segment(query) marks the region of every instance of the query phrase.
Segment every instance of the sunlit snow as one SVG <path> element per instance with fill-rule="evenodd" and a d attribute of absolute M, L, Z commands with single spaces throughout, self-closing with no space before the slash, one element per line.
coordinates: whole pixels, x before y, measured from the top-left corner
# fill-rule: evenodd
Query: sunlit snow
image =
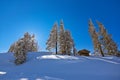
<path fill-rule="evenodd" d="M 44 55 L 36 58 L 39 59 L 80 59 L 78 58 L 73 56 L 63 55 Z"/>
<path fill-rule="evenodd" d="M 6 74 L 8 72 L 4 72 L 0 71 L 0 75 Z"/>

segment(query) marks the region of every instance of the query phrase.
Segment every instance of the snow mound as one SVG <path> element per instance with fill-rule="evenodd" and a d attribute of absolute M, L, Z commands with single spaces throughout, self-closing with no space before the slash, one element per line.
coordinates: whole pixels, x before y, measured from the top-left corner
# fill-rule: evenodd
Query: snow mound
<path fill-rule="evenodd" d="M 63 59 L 74 60 L 75 59 L 76 60 L 80 58 L 72 56 L 64 55 L 45 55 L 37 57 L 37 59 Z"/>
<path fill-rule="evenodd" d="M 3 75 L 7 73 L 5 72 L 0 71 L 0 75 Z"/>

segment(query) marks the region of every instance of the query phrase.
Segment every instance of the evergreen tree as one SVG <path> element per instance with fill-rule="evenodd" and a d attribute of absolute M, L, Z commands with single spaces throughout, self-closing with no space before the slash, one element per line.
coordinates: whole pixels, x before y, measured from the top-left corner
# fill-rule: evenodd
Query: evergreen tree
<path fill-rule="evenodd" d="M 66 30 L 65 32 L 64 28 L 64 24 L 62 19 L 60 22 L 60 26 L 59 37 L 59 52 L 62 54 L 66 54 L 70 55 L 71 53 L 72 48 L 73 50 L 73 39 L 71 37 L 70 31 Z"/>
<path fill-rule="evenodd" d="M 35 39 L 35 35 L 33 34 L 31 38 L 31 51 L 33 52 L 37 52 L 38 50 L 38 44 Z"/>
<path fill-rule="evenodd" d="M 32 36 L 27 32 L 25 33 L 23 38 L 20 38 L 24 40 L 25 43 L 26 41 L 26 50 L 29 52 L 37 52 L 38 50 L 38 44 L 35 39 L 35 35 L 32 35 Z M 16 43 L 17 45 L 17 42 L 19 42 L 19 40 L 13 44 L 11 45 L 8 51 L 9 52 L 15 52 L 15 47 L 17 47 Z"/>
<path fill-rule="evenodd" d="M 94 46 L 94 53 L 97 55 L 99 55 L 100 52 L 103 57 L 104 55 L 104 54 L 101 47 L 101 43 L 99 42 L 99 38 L 98 34 L 95 29 L 91 19 L 89 21 L 89 32 L 92 38 L 92 39 Z"/>
<path fill-rule="evenodd" d="M 65 43 L 66 45 L 65 40 L 65 33 L 63 20 L 60 21 L 60 25 L 59 38 L 59 51 L 61 54 L 65 54 L 66 53 L 65 50 L 66 50 L 65 47 Z"/>
<path fill-rule="evenodd" d="M 18 65 L 24 63 L 26 60 L 26 56 L 28 52 L 38 51 L 37 44 L 36 42 L 35 44 L 35 41 L 34 36 L 35 38 L 34 34 L 32 37 L 28 32 L 26 33 L 25 33 L 23 38 L 19 39 L 16 43 L 12 45 L 13 47 L 14 48 L 11 47 L 10 51 L 13 52 L 14 52 L 15 60 L 15 64 Z"/>
<path fill-rule="evenodd" d="M 26 56 L 27 50 L 25 48 L 26 42 L 25 44 L 24 39 L 20 39 L 17 43 L 15 49 L 15 54 L 14 52 L 15 60 L 15 64 L 18 65 L 24 63 L 26 60 Z"/>
<path fill-rule="evenodd" d="M 111 55 L 117 55 L 118 53 L 118 46 L 117 45 L 113 40 L 111 36 L 111 35 L 108 34 L 106 29 L 105 28 L 103 24 L 98 21 L 97 22 L 97 23 L 99 27 L 99 32 L 97 33 L 91 20 L 89 22 L 89 31 L 91 35 L 93 43 L 94 43 L 94 48 L 95 54 L 96 52 L 101 53 L 102 56 L 104 56 L 104 54 Z"/>
<path fill-rule="evenodd" d="M 57 53 L 58 41 L 58 26 L 57 22 L 56 22 L 53 27 L 52 32 L 51 30 L 50 36 L 46 44 L 47 46 L 47 48 L 46 49 L 50 51 L 50 50 L 55 48 L 56 50 L 56 55 Z"/>
<path fill-rule="evenodd" d="M 8 52 L 15 52 L 16 42 L 12 44 L 9 49 Z"/>
<path fill-rule="evenodd" d="M 64 28 L 64 24 L 62 19 L 60 22 L 60 28 L 59 33 L 58 35 L 58 31 L 57 27 L 58 27 L 57 23 L 55 23 L 51 32 L 50 35 L 49 39 L 48 39 L 46 44 L 47 46 L 47 48 L 46 49 L 50 51 L 51 49 L 55 49 L 56 47 L 56 55 L 57 53 L 57 48 L 59 45 L 59 53 L 62 54 L 66 54 L 70 55 L 71 53 L 72 48 L 73 50 L 73 41 L 71 37 L 71 35 L 69 31 L 65 31 Z"/>
<path fill-rule="evenodd" d="M 31 36 L 27 31 L 24 35 L 24 38 L 23 39 L 26 45 L 25 46 L 25 50 L 26 48 L 27 52 L 31 52 L 32 51 L 31 48 L 31 44 L 32 44 L 31 40 Z"/>
<path fill-rule="evenodd" d="M 64 42 L 65 46 L 65 53 L 69 55 L 71 54 L 71 50 L 73 49 L 73 41 L 71 37 L 70 31 L 66 30 L 65 33 L 65 44 Z"/>
<path fill-rule="evenodd" d="M 117 45 L 113 40 L 111 36 L 112 35 L 109 35 L 103 24 L 98 21 L 97 22 L 97 23 L 99 27 L 99 31 L 100 43 L 102 44 L 102 48 L 103 52 L 109 55 L 117 55 L 118 51 L 118 49 Z"/>

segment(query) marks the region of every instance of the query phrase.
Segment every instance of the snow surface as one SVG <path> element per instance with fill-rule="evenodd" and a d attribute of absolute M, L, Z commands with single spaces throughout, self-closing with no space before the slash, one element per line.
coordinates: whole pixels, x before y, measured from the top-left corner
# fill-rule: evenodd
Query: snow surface
<path fill-rule="evenodd" d="M 120 58 L 114 56 L 100 57 L 95 57 L 91 56 L 91 57 L 80 56 L 76 56 L 58 55 L 54 55 L 48 52 L 38 52 L 34 53 L 28 53 L 27 58 L 27 62 L 23 64 L 18 66 L 14 64 L 14 57 L 12 53 L 6 53 L 0 54 L 0 80 L 120 80 Z"/>

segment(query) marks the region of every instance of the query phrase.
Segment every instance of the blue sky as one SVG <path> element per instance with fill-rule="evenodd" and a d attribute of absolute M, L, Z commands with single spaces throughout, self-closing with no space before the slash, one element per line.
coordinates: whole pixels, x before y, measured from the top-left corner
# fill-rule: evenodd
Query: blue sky
<path fill-rule="evenodd" d="M 97 20 L 103 23 L 110 34 L 112 34 L 113 39 L 120 45 L 120 40 L 119 36 L 120 34 L 119 30 L 120 24 L 120 1 L 118 0 L 0 0 L 0 52 L 7 51 L 12 43 L 16 41 L 23 36 L 24 33 L 27 32 L 34 33 L 36 36 L 37 40 L 39 43 L 40 50 L 45 50 L 46 46 L 45 44 L 48 37 L 51 29 L 55 21 L 59 21 L 57 22 L 60 23 L 60 20 L 63 19 L 65 27 L 65 29 L 70 30 L 75 42 L 77 50 L 86 48 L 92 51 L 93 51 L 92 41 L 88 31 L 88 20 L 90 17 L 93 21 L 96 27 L 97 27 L 97 25 L 95 21 Z"/>

